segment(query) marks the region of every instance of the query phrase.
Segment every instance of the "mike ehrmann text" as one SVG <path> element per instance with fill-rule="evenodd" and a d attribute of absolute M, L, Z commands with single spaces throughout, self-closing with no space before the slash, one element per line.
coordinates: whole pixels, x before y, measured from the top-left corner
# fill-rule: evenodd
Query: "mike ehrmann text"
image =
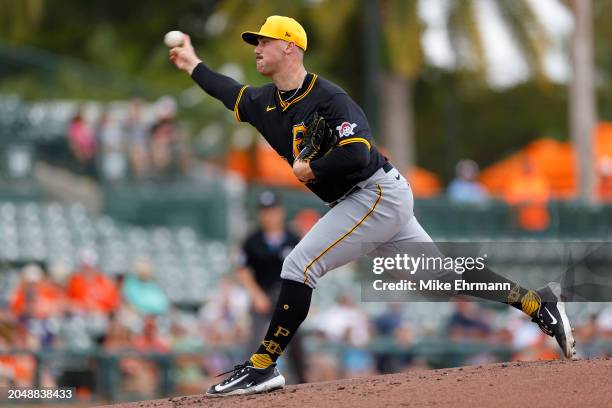
<path fill-rule="evenodd" d="M 459 291 L 508 291 L 512 289 L 510 283 L 502 282 L 491 283 L 477 282 L 467 282 L 463 280 L 455 280 L 452 282 L 446 282 L 435 279 L 429 280 L 420 280 L 418 282 L 403 279 L 395 282 L 385 282 L 382 280 L 377 280 L 373 281 L 373 286 L 374 290 L 381 291 L 448 291 L 452 290 Z"/>

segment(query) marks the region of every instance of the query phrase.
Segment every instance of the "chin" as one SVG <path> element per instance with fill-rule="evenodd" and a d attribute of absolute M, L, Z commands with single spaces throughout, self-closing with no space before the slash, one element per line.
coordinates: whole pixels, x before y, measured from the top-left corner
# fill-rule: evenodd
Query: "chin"
<path fill-rule="evenodd" d="M 270 70 L 265 67 L 259 66 L 257 66 L 257 70 L 261 75 L 268 76 L 270 75 Z"/>

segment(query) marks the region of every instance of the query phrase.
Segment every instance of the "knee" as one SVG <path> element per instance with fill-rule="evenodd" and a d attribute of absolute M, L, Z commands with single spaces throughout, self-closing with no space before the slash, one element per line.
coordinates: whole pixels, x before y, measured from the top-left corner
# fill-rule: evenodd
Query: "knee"
<path fill-rule="evenodd" d="M 309 275 L 305 273 L 305 265 L 301 265 L 304 263 L 299 261 L 299 257 L 296 251 L 294 250 L 284 260 L 280 277 L 284 279 L 304 284 L 314 289 L 316 286 L 316 281 L 309 276 Z"/>

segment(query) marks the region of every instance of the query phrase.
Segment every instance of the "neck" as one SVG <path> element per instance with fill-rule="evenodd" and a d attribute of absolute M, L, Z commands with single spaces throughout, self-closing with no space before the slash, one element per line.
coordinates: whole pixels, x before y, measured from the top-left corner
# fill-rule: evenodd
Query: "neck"
<path fill-rule="evenodd" d="M 301 64 L 300 66 L 280 72 L 273 74 L 271 78 L 279 90 L 284 91 L 292 90 L 298 88 L 302 85 L 307 73 L 307 72 Z"/>

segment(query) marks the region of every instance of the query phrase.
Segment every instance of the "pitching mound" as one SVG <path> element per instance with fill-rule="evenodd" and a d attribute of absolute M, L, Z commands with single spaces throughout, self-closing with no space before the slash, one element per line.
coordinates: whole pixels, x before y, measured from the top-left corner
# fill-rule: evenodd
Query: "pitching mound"
<path fill-rule="evenodd" d="M 150 401 L 113 405 L 112 408 L 185 407 L 257 407 L 268 406 L 277 408 L 286 407 L 351 407 L 433 407 L 515 407 L 519 406 L 560 407 L 586 406 L 591 407 L 612 407 L 612 359 L 595 359 L 593 360 L 528 362 L 519 362 L 436 370 L 421 371 L 364 378 L 289 386 L 282 390 L 260 395 L 228 397 L 219 399 L 207 398 L 201 395 L 178 397 Z"/>

